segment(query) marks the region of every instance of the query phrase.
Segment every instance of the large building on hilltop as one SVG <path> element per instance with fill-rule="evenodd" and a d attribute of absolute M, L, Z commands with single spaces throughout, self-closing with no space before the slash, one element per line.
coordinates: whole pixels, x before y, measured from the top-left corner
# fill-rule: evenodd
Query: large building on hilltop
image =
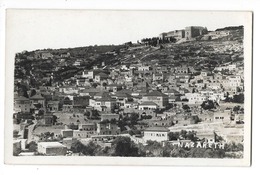
<path fill-rule="evenodd" d="M 189 40 L 198 36 L 203 35 L 208 33 L 208 31 L 206 27 L 196 26 L 188 26 L 190 27 L 185 27 L 185 31 L 184 29 L 180 30 L 176 30 L 165 33 L 163 33 L 159 34 L 159 38 L 163 40 L 166 40 L 172 37 L 173 37 L 178 40 L 183 39 L 181 38 L 186 38 L 184 39 Z"/>
<path fill-rule="evenodd" d="M 188 26 L 190 27 L 185 27 L 185 36 L 186 40 L 189 40 L 195 37 L 202 35 L 209 33 L 208 32 L 206 27 L 196 26 Z"/>

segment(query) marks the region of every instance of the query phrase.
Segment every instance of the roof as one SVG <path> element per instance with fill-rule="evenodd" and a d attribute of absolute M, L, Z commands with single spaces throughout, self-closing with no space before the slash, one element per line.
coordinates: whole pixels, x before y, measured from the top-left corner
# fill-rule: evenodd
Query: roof
<path fill-rule="evenodd" d="M 121 87 L 123 85 L 117 84 L 110 84 L 106 86 L 110 87 Z"/>
<path fill-rule="evenodd" d="M 132 91 L 128 89 L 124 89 L 117 92 L 118 93 L 124 93 L 131 94 L 132 92 Z"/>
<path fill-rule="evenodd" d="M 150 127 L 146 129 L 143 131 L 148 131 L 161 132 L 167 132 L 171 131 L 167 128 L 163 127 Z"/>
<path fill-rule="evenodd" d="M 101 114 L 101 116 L 119 116 L 119 114 L 113 113 L 105 113 Z"/>
<path fill-rule="evenodd" d="M 98 92 L 93 96 L 97 96 L 106 97 L 110 96 L 109 93 L 109 92 L 100 91 Z"/>
<path fill-rule="evenodd" d="M 29 99 L 23 96 L 21 96 L 17 98 L 16 97 L 15 101 L 28 101 Z"/>
<path fill-rule="evenodd" d="M 166 93 L 174 93 L 178 94 L 180 92 L 174 89 L 171 89 L 165 92 Z"/>
<path fill-rule="evenodd" d="M 146 101 L 142 103 L 138 106 L 145 105 L 153 105 L 157 106 L 157 104 L 153 102 L 149 101 Z"/>
<path fill-rule="evenodd" d="M 114 95 L 117 97 L 122 97 L 131 98 L 133 96 L 129 95 L 131 94 L 118 92 Z"/>
<path fill-rule="evenodd" d="M 96 101 L 115 101 L 115 99 L 113 99 L 110 97 L 103 97 L 99 99 L 96 99 Z"/>
<path fill-rule="evenodd" d="M 78 105 L 82 106 L 86 105 L 86 107 L 89 103 L 89 101 L 90 97 L 88 96 L 80 96 L 78 97 L 73 97 L 74 105 Z"/>
<path fill-rule="evenodd" d="M 82 123 L 84 124 L 79 124 L 79 126 L 87 126 L 85 125 L 91 126 L 95 125 L 95 123 Z"/>
<path fill-rule="evenodd" d="M 39 145 L 45 148 L 54 148 L 67 147 L 58 142 L 38 142 L 38 147 Z"/>
<path fill-rule="evenodd" d="M 49 103 L 47 104 L 59 104 L 61 102 L 58 100 L 51 100 L 47 102 Z"/>
<path fill-rule="evenodd" d="M 104 77 L 108 77 L 108 75 L 102 72 L 100 74 L 99 72 L 96 76 Z"/>
<path fill-rule="evenodd" d="M 35 95 L 29 98 L 32 99 L 42 99 L 43 101 L 44 97 L 42 95 L 38 94 Z"/>
<path fill-rule="evenodd" d="M 152 91 L 154 92 L 151 92 L 143 96 L 167 96 L 167 95 L 161 92 L 157 91 Z"/>

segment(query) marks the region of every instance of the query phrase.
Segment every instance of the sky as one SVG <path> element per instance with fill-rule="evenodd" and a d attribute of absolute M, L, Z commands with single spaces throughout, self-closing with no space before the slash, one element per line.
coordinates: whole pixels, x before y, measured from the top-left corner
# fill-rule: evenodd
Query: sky
<path fill-rule="evenodd" d="M 43 49 L 50 48 L 54 49 L 63 48 L 69 48 L 93 45 L 98 45 L 121 44 L 129 41 L 136 42 L 142 38 L 158 36 L 160 33 L 174 30 L 183 29 L 187 26 L 201 26 L 206 27 L 210 30 L 230 26 L 245 25 L 246 19 L 238 12 L 221 12 L 171 11 L 135 11 L 83 10 L 11 10 L 7 10 L 6 17 L 6 42 L 14 48 L 17 53 L 25 50 L 30 51 L 38 49 Z"/>

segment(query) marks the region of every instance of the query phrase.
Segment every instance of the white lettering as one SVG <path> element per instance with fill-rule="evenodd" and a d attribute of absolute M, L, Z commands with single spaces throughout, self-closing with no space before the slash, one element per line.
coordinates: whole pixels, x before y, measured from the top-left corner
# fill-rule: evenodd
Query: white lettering
<path fill-rule="evenodd" d="M 201 148 L 202 147 L 201 142 L 198 142 L 196 147 L 199 148 Z"/>
<path fill-rule="evenodd" d="M 190 145 L 191 148 L 194 148 L 194 142 L 191 142 Z"/>
<path fill-rule="evenodd" d="M 220 143 L 219 146 L 220 149 L 224 149 L 224 147 L 225 143 Z"/>
<path fill-rule="evenodd" d="M 188 141 L 185 145 L 185 148 L 189 148 L 189 144 Z"/>
<path fill-rule="evenodd" d="M 205 148 L 207 148 L 207 144 L 208 143 L 204 142 L 202 147 Z"/>
<path fill-rule="evenodd" d="M 183 144 L 183 142 L 179 142 L 178 145 L 178 147 L 183 147 L 184 142 Z"/>

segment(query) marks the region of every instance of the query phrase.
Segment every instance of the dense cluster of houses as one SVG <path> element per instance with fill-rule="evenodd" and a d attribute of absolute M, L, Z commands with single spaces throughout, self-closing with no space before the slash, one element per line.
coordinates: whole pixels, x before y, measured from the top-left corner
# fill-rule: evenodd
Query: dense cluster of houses
<path fill-rule="evenodd" d="M 26 143 L 33 141 L 38 142 L 38 153 L 52 155 L 65 155 L 75 140 L 93 141 L 105 146 L 109 146 L 112 140 L 121 135 L 130 137 L 134 142 L 145 144 L 149 140 L 174 143 L 169 140 L 169 133 L 184 130 L 196 131 L 199 139 L 214 143 L 218 134 L 227 142 L 232 141 L 239 143 L 243 142 L 243 129 L 241 125 L 244 121 L 243 104 L 235 111 L 234 106 L 225 100 L 244 93 L 244 71 L 242 62 L 230 62 L 223 64 L 218 64 L 214 69 L 210 69 L 205 66 L 202 70 L 186 64 L 176 66 L 172 64 L 161 64 L 140 60 L 132 62 L 117 64 L 113 66 L 103 63 L 98 66 L 92 66 L 92 69 L 86 69 L 60 82 L 55 82 L 53 73 L 49 72 L 45 74 L 46 83 L 36 88 L 32 87 L 28 77 L 15 79 L 15 83 L 21 86 L 15 86 L 14 95 L 13 117 L 15 128 L 19 135 L 14 138 L 14 148 L 26 149 Z M 210 34 L 214 39 L 215 35 L 227 36 L 229 33 L 222 31 L 208 33 L 205 27 L 189 27 L 184 30 L 178 30 L 161 34 L 162 38 L 173 37 L 186 38 L 190 39 L 201 35 Z M 231 51 L 239 51 L 243 49 L 240 43 L 223 47 L 216 47 L 214 52 L 225 53 Z M 48 51 L 35 51 L 35 59 L 49 60 L 55 57 Z M 70 57 L 70 52 L 59 55 L 59 66 L 67 66 L 66 59 Z M 204 109 L 202 105 L 211 101 L 215 106 L 212 110 Z M 82 66 L 81 60 L 77 59 L 71 64 L 76 67 Z M 137 116 L 137 122 L 133 122 L 133 116 Z M 134 130 L 136 134 L 128 134 Z M 113 51 L 107 54 L 117 54 Z M 29 74 L 33 75 L 33 68 Z"/>
<path fill-rule="evenodd" d="M 176 126 L 187 126 L 199 123 L 219 123 L 230 124 L 232 119 L 232 109 L 223 110 L 219 109 L 213 112 L 213 115 L 204 115 L 202 111 L 201 104 L 206 101 L 211 100 L 219 104 L 228 96 L 231 97 L 239 93 L 243 92 L 243 69 L 232 64 L 216 67 L 213 72 L 205 70 L 200 71 L 196 71 L 191 67 L 183 66 L 175 67 L 146 64 L 138 63 L 140 64 L 123 65 L 112 68 L 105 66 L 83 71 L 81 76 L 76 75 L 64 81 L 64 85 L 56 87 L 55 83 L 51 86 L 42 86 L 38 88 L 30 88 L 27 93 L 30 97 L 19 96 L 18 92 L 15 92 L 14 103 L 14 118 L 16 122 L 20 120 L 20 125 L 37 118 L 37 127 L 41 126 L 50 127 L 56 124 L 53 114 L 57 115 L 61 113 L 77 114 L 80 113 L 85 115 L 92 116 L 94 111 L 99 112 L 99 118 L 92 121 L 88 119 L 83 122 L 76 123 L 77 127 L 71 129 L 64 123 L 53 138 L 62 137 L 68 142 L 68 138 L 79 139 L 88 139 L 106 141 L 121 134 L 121 130 L 117 123 L 122 117 L 135 113 L 144 118 L 148 116 L 145 121 L 146 125 L 138 124 L 134 126 L 142 131 L 142 140 L 135 138 L 133 140 L 144 143 L 148 140 L 154 140 L 159 142 L 168 140 L 169 127 Z M 243 121 L 243 114 L 236 114 L 232 121 Z M 188 105 L 191 109 L 190 113 L 185 113 L 181 106 Z M 214 131 L 210 134 L 205 132 L 198 134 L 201 138 L 208 134 L 214 138 Z M 31 132 L 23 127 L 23 139 L 29 136 L 24 132 Z M 220 72 L 225 69 L 231 75 L 225 75 Z M 38 150 L 41 150 L 49 144 L 41 144 Z M 60 144 L 55 144 L 48 147 L 56 147 Z M 42 139 L 39 135 L 38 139 L 33 138 L 38 141 Z M 73 79 L 77 81 L 70 81 Z"/>

